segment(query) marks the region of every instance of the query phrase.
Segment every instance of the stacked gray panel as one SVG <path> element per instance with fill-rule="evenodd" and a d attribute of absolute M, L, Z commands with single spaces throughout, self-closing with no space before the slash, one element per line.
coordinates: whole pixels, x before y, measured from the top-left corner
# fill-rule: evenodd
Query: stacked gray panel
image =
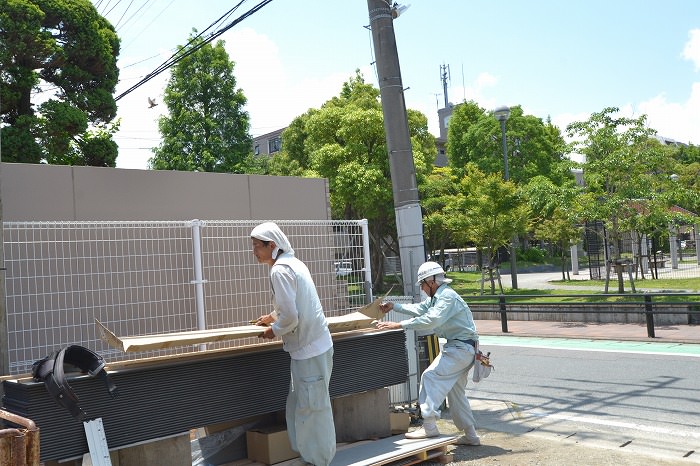
<path fill-rule="evenodd" d="M 284 409 L 289 385 L 289 356 L 279 347 L 269 350 L 263 348 L 253 352 L 229 352 L 195 360 L 179 359 L 170 364 L 110 372 L 110 376 L 118 388 L 119 396 L 115 399 L 110 398 L 102 381 L 85 376 L 68 379 L 80 401 L 80 405 L 90 418 L 102 417 L 109 447 L 115 448 L 182 433 L 194 428 L 273 412 Z M 331 396 L 335 397 L 404 383 L 408 376 L 404 331 L 387 332 L 359 334 L 335 340 L 334 369 L 330 386 Z M 88 449 L 82 422 L 73 418 L 48 395 L 43 383 L 4 381 L 3 409 L 35 421 L 40 430 L 41 461 L 66 459 L 82 456 Z"/>

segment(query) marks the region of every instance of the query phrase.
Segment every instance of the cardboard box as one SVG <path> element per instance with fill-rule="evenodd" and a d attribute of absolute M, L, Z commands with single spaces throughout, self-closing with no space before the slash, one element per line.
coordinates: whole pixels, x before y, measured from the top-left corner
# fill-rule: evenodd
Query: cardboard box
<path fill-rule="evenodd" d="M 410 413 L 390 413 L 390 421 L 391 431 L 392 435 L 400 434 L 407 432 L 410 424 Z"/>
<path fill-rule="evenodd" d="M 269 465 L 299 457 L 298 453 L 292 450 L 290 444 L 287 431 L 284 427 L 273 427 L 269 428 L 257 428 L 246 432 L 247 454 L 248 459 Z"/>

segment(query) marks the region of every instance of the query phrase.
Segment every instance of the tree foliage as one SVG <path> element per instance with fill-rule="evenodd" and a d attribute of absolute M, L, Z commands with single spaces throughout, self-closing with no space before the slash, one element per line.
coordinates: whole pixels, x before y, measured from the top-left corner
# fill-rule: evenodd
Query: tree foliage
<path fill-rule="evenodd" d="M 549 122 L 544 122 L 539 118 L 524 114 L 521 107 L 517 106 L 511 109 L 511 114 L 506 123 L 507 154 L 509 169 L 509 179 L 518 184 L 524 183 L 535 176 L 542 175 L 552 179 L 558 184 L 570 176 L 569 171 L 573 165 L 571 161 L 564 157 L 565 145 L 559 130 Z M 486 111 L 470 100 L 456 106 L 450 119 L 447 148 L 449 164 L 454 169 L 461 170 L 469 163 L 473 163 L 482 171 L 487 174 L 504 172 L 504 166 L 501 129 L 500 124 L 491 113 Z"/>
<path fill-rule="evenodd" d="M 640 214 L 639 204 L 644 200 L 648 207 L 655 206 L 663 210 L 670 210 L 667 201 L 660 204 L 645 201 L 661 198 L 666 190 L 671 173 L 665 173 L 669 167 L 667 154 L 651 137 L 654 131 L 646 127 L 644 115 L 635 119 L 617 116 L 619 109 L 611 107 L 592 114 L 588 121 L 571 123 L 567 129 L 570 135 L 577 138 L 576 149 L 587 157 L 584 166 L 584 176 L 587 192 L 581 202 L 583 220 L 599 220 L 604 222 L 610 243 L 613 248 L 613 259 L 620 259 L 622 234 L 631 230 Z"/>
<path fill-rule="evenodd" d="M 672 201 L 679 206 L 692 212 L 700 215 L 700 146 L 690 145 L 687 146 L 681 145 L 670 148 L 674 162 L 672 175 L 677 175 L 677 178 L 672 185 L 674 189 Z"/>
<path fill-rule="evenodd" d="M 485 256 L 490 271 L 500 269 L 499 250 L 509 245 L 514 234 L 522 234 L 530 229 L 530 210 L 522 198 L 515 184 L 511 181 L 506 181 L 498 174 L 485 174 L 474 164 L 469 164 L 465 170 L 465 174 L 459 184 L 459 194 L 446 208 L 452 234 L 458 244 L 472 244 Z M 496 292 L 492 275 L 491 292 Z"/>
<path fill-rule="evenodd" d="M 693 191 L 675 181 L 678 165 L 673 157 L 677 155 L 677 150 L 662 145 L 654 136 L 655 131 L 647 127 L 645 116 L 630 118 L 619 116 L 619 109 L 610 107 L 592 115 L 587 121 L 571 123 L 567 129 L 569 135 L 576 138 L 575 149 L 586 156 L 584 167 L 584 178 L 586 185 L 586 193 L 578 199 L 581 210 L 581 219 L 601 221 L 605 226 L 605 239 L 611 250 L 606 256 L 611 262 L 622 259 L 622 239 L 625 234 L 632 235 L 638 247 L 633 256 L 640 261 L 643 254 L 641 243 L 645 236 L 657 239 L 667 237 L 669 229 L 694 220 L 685 212 L 679 212 L 676 206 L 679 201 L 690 201 L 693 195 L 685 195 Z M 618 272 L 618 280 L 622 289 L 622 274 Z"/>
<path fill-rule="evenodd" d="M 444 249 L 454 243 L 452 231 L 452 217 L 447 208 L 458 200 L 459 192 L 459 180 L 450 167 L 436 167 L 419 187 L 423 217 L 423 226 L 424 240 L 428 251 L 441 251 L 440 255 L 444 256 Z M 440 257 L 438 261 L 443 261 L 444 257 Z"/>
<path fill-rule="evenodd" d="M 117 58 L 119 53 L 119 40 L 113 26 L 99 14 L 89 0 L 0 0 L 0 106 L 3 160 L 11 162 L 106 166 L 115 166 L 117 147 L 111 137 L 118 127 L 112 123 L 117 109 L 113 94 L 118 78 Z"/>
<path fill-rule="evenodd" d="M 160 145 L 154 149 L 154 156 L 148 161 L 152 169 L 213 172 L 244 173 L 253 166 L 255 171 L 260 169 L 250 157 L 252 140 L 249 134 L 249 115 L 243 109 L 247 101 L 242 90 L 236 88 L 236 80 L 233 73 L 235 64 L 229 59 L 222 40 L 212 45 L 193 35 L 187 45 L 179 47 L 180 59 L 172 69 L 170 79 L 166 87 L 164 98 L 169 114 L 161 117 L 159 121 L 159 129 L 163 139 Z"/>
<path fill-rule="evenodd" d="M 556 184 L 549 178 L 542 175 L 538 175 L 529 180 L 527 184 L 520 187 L 522 195 L 528 204 L 536 222 L 552 217 L 556 209 L 565 209 L 569 211 L 576 211 L 576 198 L 582 194 L 583 188 L 576 185 L 574 180 L 568 180 L 560 185 Z"/>
<path fill-rule="evenodd" d="M 550 215 L 535 226 L 535 235 L 539 238 L 546 240 L 558 246 L 561 262 L 562 280 L 570 279 L 568 272 L 567 262 L 569 247 L 577 244 L 581 237 L 582 229 L 577 224 L 575 216 L 563 206 L 556 206 Z"/>
<path fill-rule="evenodd" d="M 336 219 L 368 219 L 372 254 L 373 283 L 375 290 L 381 291 L 383 284 L 383 260 L 382 251 L 397 245 L 391 176 L 378 89 L 366 83 L 359 72 L 344 83 L 338 96 L 333 97 L 317 109 L 311 109 L 293 120 L 282 136 L 282 150 L 271 159 L 270 164 L 270 174 L 321 177 L 328 179 L 332 217 Z M 419 182 L 431 171 L 436 152 L 434 138 L 428 131 L 426 117 L 419 112 L 408 110 L 407 115 L 416 175 Z"/>

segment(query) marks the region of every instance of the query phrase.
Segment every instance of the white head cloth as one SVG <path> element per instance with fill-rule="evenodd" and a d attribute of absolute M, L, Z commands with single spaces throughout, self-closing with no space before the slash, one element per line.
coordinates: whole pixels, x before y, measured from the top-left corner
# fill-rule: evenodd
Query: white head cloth
<path fill-rule="evenodd" d="M 434 275 L 434 278 L 437 283 L 441 285 L 442 283 L 448 284 L 452 283 L 452 279 L 450 279 L 446 278 L 445 274 L 438 274 Z"/>
<path fill-rule="evenodd" d="M 275 260 L 280 252 L 280 250 L 293 256 L 294 255 L 294 251 L 286 235 L 282 231 L 276 223 L 272 222 L 265 222 L 255 227 L 252 231 L 250 237 L 263 241 L 272 241 L 275 243 L 276 247 L 272 254 L 272 258 Z"/>

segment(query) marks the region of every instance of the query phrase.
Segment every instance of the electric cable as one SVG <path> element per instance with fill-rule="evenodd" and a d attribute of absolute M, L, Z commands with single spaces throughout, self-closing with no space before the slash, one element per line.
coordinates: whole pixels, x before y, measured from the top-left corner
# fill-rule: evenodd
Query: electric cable
<path fill-rule="evenodd" d="M 171 7 L 175 0 L 171 0 L 165 7 L 152 18 L 150 22 L 143 27 L 140 31 L 132 37 L 130 43 L 125 44 L 121 47 L 121 51 L 125 50 L 144 32 L 149 29 L 154 22 L 158 20 L 167 9 Z M 158 54 L 153 55 L 153 56 L 130 65 L 125 66 L 124 68 L 140 63 L 144 61 L 158 56 Z M 130 17 L 127 23 L 132 19 Z"/>
<path fill-rule="evenodd" d="M 111 13 L 121 2 L 121 0 L 117 0 L 117 2 L 109 10 L 102 14 L 102 16 L 106 16 L 105 17 Z M 105 7 L 105 11 L 109 6 L 110 2 Z"/>
<path fill-rule="evenodd" d="M 176 52 L 162 64 L 137 83 L 116 97 L 115 101 L 119 100 L 158 75 L 164 71 L 211 42 L 234 26 L 258 11 L 265 6 L 273 1 L 271 0 L 264 0 L 230 23 L 207 37 L 200 43 L 190 47 L 193 43 L 200 38 L 205 31 L 210 29 L 224 18 L 229 16 L 241 5 L 246 1 L 242 0 L 240 2 L 201 33 L 189 40 L 187 44 Z"/>
<path fill-rule="evenodd" d="M 154 0 L 147 0 L 131 14 L 120 27 L 119 24 L 121 21 L 121 17 L 117 25 L 115 25 L 115 29 L 119 30 L 123 30 L 139 13 L 143 11 L 147 11 L 153 4 Z M 145 26 L 142 30 L 142 33 L 146 28 Z M 122 17 L 127 13 L 125 11 Z M 149 25 L 154 21 L 152 20 Z"/>
<path fill-rule="evenodd" d="M 119 26 L 119 24 L 127 13 L 133 4 L 135 0 L 131 0 L 130 2 L 124 10 L 121 15 L 119 19 L 116 24 L 113 25 L 116 30 Z"/>

